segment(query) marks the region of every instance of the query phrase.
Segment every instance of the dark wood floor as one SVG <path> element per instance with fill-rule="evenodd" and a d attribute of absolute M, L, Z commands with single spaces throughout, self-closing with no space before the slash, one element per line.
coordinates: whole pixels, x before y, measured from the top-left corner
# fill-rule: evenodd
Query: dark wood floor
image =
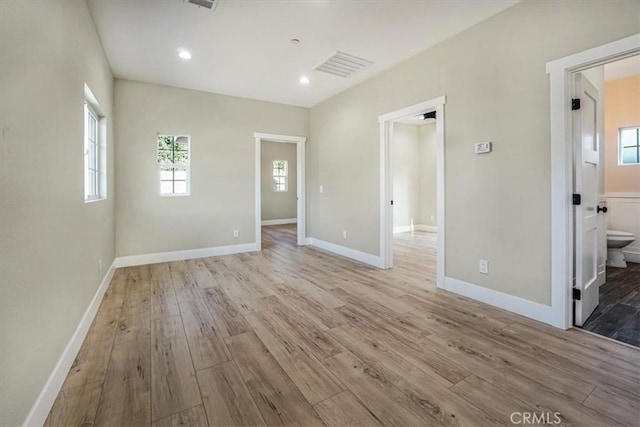
<path fill-rule="evenodd" d="M 607 267 L 606 278 L 606 283 L 600 287 L 599 305 L 594 312 L 583 326 L 584 329 L 640 348 L 640 263 L 628 263 L 628 268 Z"/>
<path fill-rule="evenodd" d="M 264 228 L 262 252 L 233 255 L 118 269 L 79 353 L 46 422 L 48 426 L 288 425 L 293 426 L 508 426 L 523 420 L 523 413 L 572 426 L 637 426 L 640 412 L 640 350 L 577 329 L 561 331 L 496 308 L 435 289 L 435 235 L 428 233 L 401 234 L 394 243 L 395 268 L 383 271 L 309 247 L 296 247 L 294 226 L 272 226 Z"/>

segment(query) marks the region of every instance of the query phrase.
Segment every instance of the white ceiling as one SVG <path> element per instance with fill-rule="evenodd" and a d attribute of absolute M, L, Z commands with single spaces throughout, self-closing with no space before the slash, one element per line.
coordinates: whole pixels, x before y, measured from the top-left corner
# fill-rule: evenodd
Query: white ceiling
<path fill-rule="evenodd" d="M 87 0 L 115 77 L 307 107 L 312 106 L 462 31 L 515 4 L 517 0 L 220 0 L 216 11 L 198 7 L 181 0 Z M 336 50 L 372 60 L 374 64 L 347 78 L 338 77 L 313 70 L 315 66 Z M 179 60 L 177 53 L 182 47 L 194 55 L 190 61 Z M 311 81 L 306 87 L 298 82 L 300 75 L 307 75 Z M 296 37 L 302 41 L 295 46 L 288 41 Z"/>
<path fill-rule="evenodd" d="M 605 80 L 608 81 L 615 80 L 640 74 L 640 55 L 636 55 L 628 58 L 611 63 L 605 64 Z"/>

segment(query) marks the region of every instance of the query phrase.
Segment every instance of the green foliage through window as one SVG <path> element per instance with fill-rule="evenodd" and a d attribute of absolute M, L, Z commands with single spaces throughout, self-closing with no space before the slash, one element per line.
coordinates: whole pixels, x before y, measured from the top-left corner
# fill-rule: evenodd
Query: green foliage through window
<path fill-rule="evenodd" d="M 277 192 L 287 191 L 288 162 L 284 160 L 274 160 L 273 163 L 273 190 Z"/>
<path fill-rule="evenodd" d="M 188 194 L 188 188 L 190 155 L 189 136 L 158 135 L 157 140 L 158 162 L 160 166 L 160 193 L 164 195 L 181 194 Z"/>

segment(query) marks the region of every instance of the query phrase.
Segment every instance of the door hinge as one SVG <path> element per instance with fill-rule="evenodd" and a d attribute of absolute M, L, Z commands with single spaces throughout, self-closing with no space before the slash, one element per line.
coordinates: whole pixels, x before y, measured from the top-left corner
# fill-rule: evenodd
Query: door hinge
<path fill-rule="evenodd" d="M 580 98 L 573 98 L 571 101 L 571 107 L 572 111 L 579 110 L 580 110 L 581 106 L 581 102 Z"/>
<path fill-rule="evenodd" d="M 575 193 L 572 196 L 572 204 L 575 206 L 581 205 L 581 194 Z"/>
<path fill-rule="evenodd" d="M 572 296 L 574 300 L 581 300 L 581 290 L 576 288 L 573 288 L 572 291 Z"/>

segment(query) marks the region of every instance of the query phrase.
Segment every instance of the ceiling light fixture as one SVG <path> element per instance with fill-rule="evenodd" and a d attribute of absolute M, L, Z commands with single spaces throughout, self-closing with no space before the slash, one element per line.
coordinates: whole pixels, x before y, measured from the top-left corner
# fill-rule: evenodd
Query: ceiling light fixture
<path fill-rule="evenodd" d="M 303 76 L 301 78 L 300 76 L 299 82 L 304 85 L 308 84 L 310 81 L 309 77 Z"/>
<path fill-rule="evenodd" d="M 184 50 L 180 50 L 178 54 L 178 56 L 182 59 L 186 60 L 191 59 L 192 56 L 188 51 Z"/>

